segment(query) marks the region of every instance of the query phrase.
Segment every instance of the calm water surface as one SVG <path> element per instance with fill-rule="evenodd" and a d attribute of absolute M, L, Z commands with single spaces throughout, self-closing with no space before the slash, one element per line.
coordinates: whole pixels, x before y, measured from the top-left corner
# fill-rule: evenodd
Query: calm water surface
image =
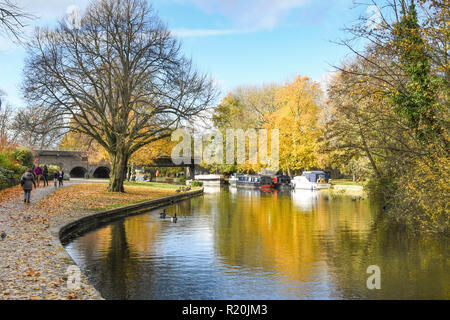
<path fill-rule="evenodd" d="M 167 212 L 172 215 L 176 212 L 179 217 L 178 223 L 160 219 L 158 210 L 120 220 L 78 238 L 66 246 L 69 253 L 105 298 L 110 299 L 408 299 L 450 299 L 450 288 L 448 239 L 436 238 L 410 238 L 399 232 L 385 231 L 378 217 L 378 206 L 368 200 L 354 201 L 348 196 L 332 197 L 325 193 L 295 191 L 281 193 L 276 191 L 267 193 L 256 190 L 211 190 L 203 196 L 167 208 Z M 381 290 L 367 290 L 367 268 L 370 264 L 381 267 Z"/>

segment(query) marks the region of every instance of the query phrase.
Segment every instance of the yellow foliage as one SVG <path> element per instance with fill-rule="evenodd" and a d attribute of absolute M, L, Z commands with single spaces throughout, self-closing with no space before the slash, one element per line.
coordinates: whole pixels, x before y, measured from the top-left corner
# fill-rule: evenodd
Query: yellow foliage
<path fill-rule="evenodd" d="M 298 170 L 315 168 L 319 166 L 320 150 L 320 140 L 322 136 L 322 129 L 320 121 L 320 104 L 321 92 L 318 84 L 306 77 L 297 76 L 292 82 L 285 84 L 277 93 L 276 98 L 276 102 L 279 107 L 277 111 L 267 117 L 269 121 L 265 128 L 272 129 L 279 129 L 280 149 L 280 168 L 284 171 L 290 169 Z"/>

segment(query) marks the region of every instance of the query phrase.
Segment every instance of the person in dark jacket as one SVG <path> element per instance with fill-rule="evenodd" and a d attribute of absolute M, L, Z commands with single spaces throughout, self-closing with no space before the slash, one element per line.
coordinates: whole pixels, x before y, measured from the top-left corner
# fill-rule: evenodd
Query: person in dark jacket
<path fill-rule="evenodd" d="M 22 187 L 24 191 L 24 202 L 26 203 L 30 203 L 31 192 L 33 188 L 33 184 L 36 189 L 36 184 L 35 177 L 33 174 L 31 169 L 28 170 L 22 175 L 21 182 Z"/>
<path fill-rule="evenodd" d="M 63 186 L 64 172 L 62 169 L 59 172 L 58 170 L 58 175 L 59 187 Z"/>
<path fill-rule="evenodd" d="M 53 176 L 54 182 L 54 187 L 57 188 L 58 174 L 58 172 L 54 172 Z"/>
<path fill-rule="evenodd" d="M 48 178 L 49 173 L 48 168 L 45 164 L 43 170 L 43 175 L 44 187 L 50 185 L 48 184 L 48 180 L 49 176 Z"/>

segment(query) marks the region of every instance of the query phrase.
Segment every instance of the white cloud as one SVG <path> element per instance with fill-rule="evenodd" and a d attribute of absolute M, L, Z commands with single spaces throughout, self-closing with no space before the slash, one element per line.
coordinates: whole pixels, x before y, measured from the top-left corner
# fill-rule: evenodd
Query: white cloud
<path fill-rule="evenodd" d="M 240 26 L 249 29 L 271 29 L 281 22 L 292 9 L 301 7 L 310 2 L 311 0 L 232 0 L 173 0 L 182 3 L 192 3 L 208 13 L 217 13 L 222 14 L 234 21 Z"/>
<path fill-rule="evenodd" d="M 19 0 L 15 2 L 25 11 L 34 15 L 40 18 L 49 18 L 53 19 L 62 17 L 66 14 L 67 8 L 74 5 L 79 7 L 83 9 L 92 1 L 89 0 Z"/>

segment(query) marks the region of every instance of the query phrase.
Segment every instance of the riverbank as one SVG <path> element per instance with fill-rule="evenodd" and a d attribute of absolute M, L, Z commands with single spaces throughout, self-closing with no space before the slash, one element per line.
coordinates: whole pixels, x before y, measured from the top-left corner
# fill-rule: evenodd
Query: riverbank
<path fill-rule="evenodd" d="M 38 188 L 32 192 L 32 202 L 29 206 L 23 202 L 21 187 L 16 187 L 0 191 L 0 232 L 6 232 L 6 238 L 0 241 L 0 299 L 102 299 L 101 295 L 89 283 L 87 277 L 81 274 L 79 290 L 71 290 L 67 288 L 67 267 L 75 265 L 61 244 L 59 237 L 59 230 L 65 225 L 105 210 L 129 205 L 176 194 L 175 188 L 158 188 L 143 186 L 125 186 L 126 194 L 114 194 L 104 191 L 107 185 L 102 181 L 97 182 L 81 180 L 65 182 L 65 187 L 57 190 L 52 186 L 45 188 Z"/>

